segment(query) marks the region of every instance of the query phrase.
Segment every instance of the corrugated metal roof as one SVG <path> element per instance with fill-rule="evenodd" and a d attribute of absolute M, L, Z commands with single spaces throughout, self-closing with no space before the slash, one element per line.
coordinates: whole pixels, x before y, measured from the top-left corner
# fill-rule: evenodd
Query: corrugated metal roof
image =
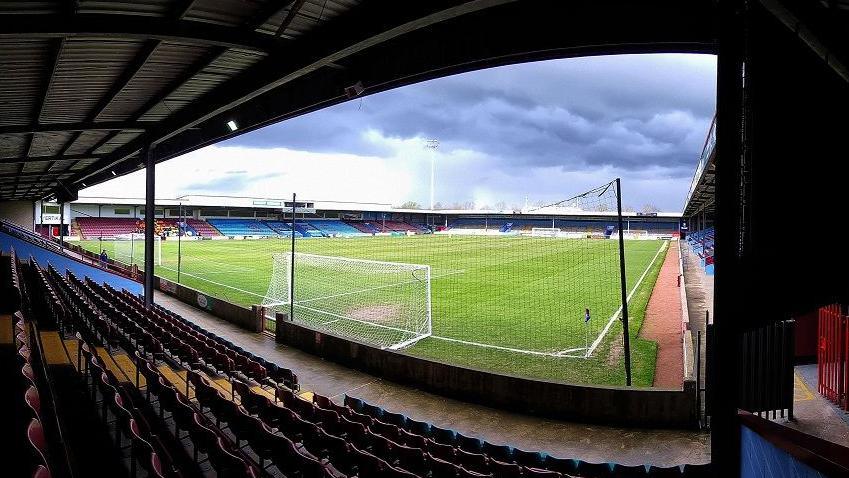
<path fill-rule="evenodd" d="M 227 82 L 238 77 L 265 58 L 275 43 L 261 40 L 274 38 L 289 9 L 301 2 L 274 0 L 144 0 L 124 1 L 0 1 L 0 20 L 23 30 L 22 35 L 0 37 L 0 178 L 24 172 L 80 171 L 143 135 L 148 130 Z M 29 184 L 18 189 L 16 198 L 28 192 L 32 198 L 44 194 L 55 179 L 53 175 L 31 189 Z M 357 2 L 327 2 L 325 18 L 331 18 Z M 302 6 L 307 17 L 315 16 L 320 2 L 311 1 Z M 128 26 L 128 33 L 109 31 L 111 17 L 117 25 Z M 0 193 L 0 200 L 10 198 L 8 187 Z M 311 27 L 305 24 L 298 27 L 300 32 Z M 39 161 L 27 164 L 28 157 Z M 31 33 L 21 24 L 30 25 Z"/>
<path fill-rule="evenodd" d="M 715 0 L 616 2 L 618 12 L 611 12 L 606 2 L 450 0 L 59 0 L 0 2 L 0 184 L 21 182 L 20 187 L 0 188 L 0 200 L 42 198 L 51 193 L 79 189 L 138 169 L 142 152 L 151 145 L 154 160 L 166 159 L 260 126 L 348 99 L 351 85 L 364 86 L 364 95 L 437 75 L 527 59 L 540 59 L 559 55 L 598 54 L 606 34 L 612 51 L 632 53 L 647 50 L 712 52 L 715 39 L 712 23 Z M 239 121 L 238 132 L 229 131 L 223 118 L 236 116 Z M 580 23 L 572 14 L 593 15 L 595 22 Z M 561 19 L 569 19 L 569 35 L 561 35 Z M 69 179 L 66 188 L 54 189 L 56 178 Z M 17 177 L 23 168 L 34 173 Z M 41 177 L 36 172 L 50 170 Z"/>

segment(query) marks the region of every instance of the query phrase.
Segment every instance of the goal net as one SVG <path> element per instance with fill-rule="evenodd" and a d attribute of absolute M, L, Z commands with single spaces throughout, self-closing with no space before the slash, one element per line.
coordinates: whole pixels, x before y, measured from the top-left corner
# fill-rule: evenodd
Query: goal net
<path fill-rule="evenodd" d="M 561 230 L 560 228 L 533 227 L 531 230 L 531 237 L 557 237 Z"/>
<path fill-rule="evenodd" d="M 273 254 L 273 270 L 264 304 L 269 314 L 280 312 L 287 313 L 293 300 L 294 322 L 380 347 L 397 350 L 408 346 L 431 335 L 431 269 L 429 265 L 412 264 L 300 253 L 296 253 L 294 259 L 294 280 L 292 284 L 292 259 L 289 253 Z"/>
<path fill-rule="evenodd" d="M 114 241 L 113 254 L 112 258 L 119 262 L 129 265 L 135 264 L 140 266 L 144 266 L 145 249 L 145 234 L 133 233 L 131 234 L 122 234 L 114 236 Z M 154 265 L 162 265 L 162 255 L 161 238 L 158 236 L 154 236 Z"/>

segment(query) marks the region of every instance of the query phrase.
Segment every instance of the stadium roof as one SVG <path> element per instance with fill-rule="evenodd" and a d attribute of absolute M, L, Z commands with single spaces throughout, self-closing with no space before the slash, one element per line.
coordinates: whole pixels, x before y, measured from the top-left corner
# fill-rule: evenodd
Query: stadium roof
<path fill-rule="evenodd" d="M 688 217 L 703 213 L 713 216 L 715 205 L 714 195 L 715 197 L 716 143 L 716 122 L 715 117 L 709 129 L 697 167 L 695 171 L 684 207 L 683 216 Z"/>
<path fill-rule="evenodd" d="M 436 210 L 397 208 L 387 203 L 371 203 L 365 202 L 304 199 L 298 198 L 297 203 L 311 203 L 317 211 L 383 212 L 449 215 L 511 215 L 520 214 L 533 216 L 537 215 L 552 216 L 615 216 L 615 211 L 589 211 L 558 209 L 540 211 L 526 210 L 522 211 L 477 209 L 440 209 Z M 156 198 L 156 205 L 166 207 L 188 206 L 193 207 L 267 209 L 280 210 L 286 202 L 291 202 L 291 199 L 200 195 L 189 195 L 176 198 Z M 145 198 L 91 197 L 79 197 L 73 204 L 141 206 L 145 204 Z M 647 215 L 632 211 L 623 211 L 623 216 L 636 217 L 680 218 L 682 213 L 672 212 L 658 212 Z"/>
<path fill-rule="evenodd" d="M 3 2 L 0 6 L 0 179 L 0 200 L 41 198 L 55 193 L 72 198 L 78 190 L 142 168 L 149 144 L 155 161 L 165 160 L 234 135 L 362 95 L 453 73 L 523 61 L 597 54 L 663 52 L 715 52 L 714 0 L 655 0 L 640 2 L 625 0 L 406 0 L 140 0 L 136 1 L 50 0 L 35 2 Z"/>

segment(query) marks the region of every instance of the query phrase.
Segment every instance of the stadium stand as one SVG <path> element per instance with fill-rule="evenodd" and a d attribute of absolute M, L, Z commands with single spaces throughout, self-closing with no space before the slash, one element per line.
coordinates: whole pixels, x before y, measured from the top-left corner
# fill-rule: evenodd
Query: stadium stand
<path fill-rule="evenodd" d="M 128 234 L 138 232 L 137 224 L 138 219 L 134 218 L 113 218 L 77 217 L 76 221 L 83 239 L 90 239 L 104 237 L 112 237 L 122 234 Z"/>
<path fill-rule="evenodd" d="M 207 219 L 207 222 L 218 230 L 222 235 L 229 236 L 275 236 L 279 234 L 273 230 L 265 223 L 261 221 L 249 219 Z"/>
<path fill-rule="evenodd" d="M 218 230 L 205 221 L 196 219 L 186 219 L 187 225 L 195 231 L 197 235 L 204 237 L 213 237 L 222 235 Z"/>
<path fill-rule="evenodd" d="M 322 231 L 311 224 L 307 222 L 295 222 L 295 230 L 299 233 L 304 237 L 324 237 L 326 236 Z"/>
<path fill-rule="evenodd" d="M 397 232 L 415 232 L 413 233 L 420 232 L 420 229 L 410 224 L 405 222 L 393 221 L 386 221 L 385 228 L 390 231 Z"/>
<path fill-rule="evenodd" d="M 334 219 L 309 219 L 308 223 L 321 231 L 328 236 L 361 236 L 366 235 L 364 232 L 343 221 Z"/>
<path fill-rule="evenodd" d="M 375 407 L 347 395 L 341 404 L 316 393 L 300 393 L 296 373 L 251 353 L 157 305 L 147 311 L 139 297 L 66 271 L 64 275 L 50 265 L 44 271 L 33 260 L 30 277 L 41 277 L 42 283 L 38 297 L 55 297 L 54 312 L 39 308 L 41 321 L 61 332 L 75 369 L 93 402 L 94 416 L 106 430 L 113 444 L 98 451 L 110 455 L 131 470 L 142 470 L 153 476 L 200 476 L 203 461 L 221 476 L 257 476 L 274 467 L 287 476 L 364 477 L 508 477 L 707 476 L 706 467 L 623 467 L 619 465 L 560 458 L 487 442 Z M 3 293 L 5 309 L 15 308 L 20 292 Z M 11 273 L 3 273 L 4 292 L 12 290 Z M 131 448 L 127 457 L 113 448 L 115 443 Z"/>
<path fill-rule="evenodd" d="M 386 220 L 388 221 L 346 221 L 346 223 L 362 232 L 367 234 L 382 233 L 390 233 L 395 232 L 404 233 L 408 232 L 419 233 L 426 232 L 427 228 L 413 225 L 406 222 Z"/>
<path fill-rule="evenodd" d="M 699 257 L 702 267 L 704 267 L 706 274 L 713 275 L 714 263 L 714 243 L 715 229 L 711 227 L 694 233 L 689 233 L 686 238 L 688 244 L 693 252 Z"/>
<path fill-rule="evenodd" d="M 364 233 L 368 234 L 372 234 L 381 232 L 381 229 L 369 222 L 359 221 L 344 221 L 349 225 Z"/>
<path fill-rule="evenodd" d="M 288 223 L 281 221 L 265 221 L 269 228 L 270 228 L 277 234 L 286 237 L 291 237 L 292 231 L 290 223 Z M 302 237 L 301 233 L 295 230 L 295 237 Z"/>
<path fill-rule="evenodd" d="M 301 393 L 296 373 L 253 354 L 158 305 L 146 310 L 140 296 L 51 267 L 43 269 L 32 259 L 21 287 L 15 259 L 5 255 L 0 263 L 3 313 L 24 308 L 38 317 L 39 330 L 51 330 L 84 392 L 67 423 L 89 420 L 82 429 L 87 439 L 67 440 L 55 435 L 59 427 L 48 427 L 50 388 L 39 388 L 37 376 L 21 395 L 18 406 L 40 421 L 32 424 L 33 459 L 26 464 L 31 471 L 40 466 L 53 470 L 65 465 L 60 460 L 65 442 L 74 462 L 96 464 L 101 472 L 115 466 L 153 476 L 204 476 L 209 467 L 219 476 L 246 477 L 263 475 L 274 467 L 285 476 L 362 477 L 615 477 L 622 476 L 693 477 L 710 476 L 710 465 L 661 468 L 649 465 L 629 467 L 611 463 L 593 463 L 489 442 L 385 410 L 348 395 L 341 404 L 317 393 Z M 35 331 L 20 333 L 27 328 L 19 313 L 12 324 L 19 357 L 36 362 L 43 348 L 37 343 L 46 336 Z M 24 381 L 34 373 L 24 365 Z M 122 455 L 121 446 L 130 450 Z"/>

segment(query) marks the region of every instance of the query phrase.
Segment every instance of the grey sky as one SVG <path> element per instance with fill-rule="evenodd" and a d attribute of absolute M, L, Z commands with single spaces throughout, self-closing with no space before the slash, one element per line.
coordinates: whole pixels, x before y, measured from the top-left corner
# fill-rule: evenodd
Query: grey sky
<path fill-rule="evenodd" d="M 526 195 L 533 201 L 550 201 L 564 198 L 621 175 L 626 203 L 637 207 L 649 202 L 669 211 L 681 210 L 715 106 L 715 57 L 691 55 L 634 55 L 557 60 L 502 67 L 439 79 L 369 96 L 255 131 L 210 148 L 246 157 L 253 155 L 281 160 L 252 167 L 247 164 L 193 176 L 192 180 L 175 185 L 176 193 L 204 193 L 279 196 L 295 193 L 316 199 L 369 200 L 398 203 L 408 199 L 427 205 L 429 186 L 429 155 L 421 145 L 426 138 L 440 139 L 437 161 L 437 200 L 445 204 L 462 202 L 519 204 Z M 361 196 L 350 183 L 351 177 L 384 177 L 385 192 L 371 190 Z M 183 157 L 168 162 L 177 175 Z M 197 162 L 210 149 L 206 148 L 190 155 Z M 349 186 L 322 189 L 323 183 Z M 381 180 L 368 186 L 380 189 Z"/>

